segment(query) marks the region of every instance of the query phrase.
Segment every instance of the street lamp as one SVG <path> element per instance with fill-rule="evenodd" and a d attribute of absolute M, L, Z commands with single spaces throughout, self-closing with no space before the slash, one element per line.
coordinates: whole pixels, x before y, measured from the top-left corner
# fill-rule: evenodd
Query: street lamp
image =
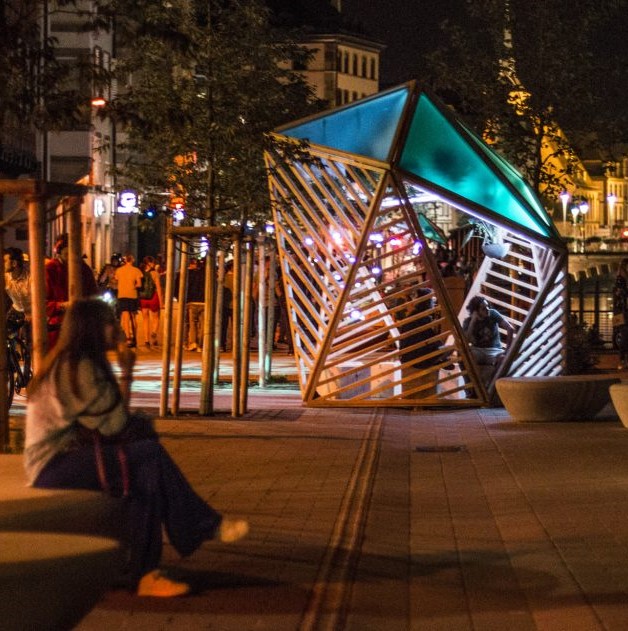
<path fill-rule="evenodd" d="M 586 215 L 589 210 L 589 205 L 587 201 L 583 200 L 579 205 L 579 211 L 582 216 L 582 251 L 586 250 L 585 249 L 586 231 Z"/>
<path fill-rule="evenodd" d="M 573 227 L 574 247 L 574 251 L 578 251 L 578 240 L 576 224 L 578 215 L 580 211 L 579 205 L 574 204 L 571 208 L 570 211 L 572 215 L 573 219 Z"/>
<path fill-rule="evenodd" d="M 562 203 L 563 213 L 563 225 L 566 229 L 567 219 L 567 211 L 568 203 L 570 198 L 570 194 L 566 191 L 564 191 L 559 195 Z"/>
<path fill-rule="evenodd" d="M 607 195 L 608 211 L 608 220 L 610 232 L 610 236 L 612 237 L 613 231 L 613 218 L 614 206 L 617 200 L 617 196 L 612 193 Z"/>

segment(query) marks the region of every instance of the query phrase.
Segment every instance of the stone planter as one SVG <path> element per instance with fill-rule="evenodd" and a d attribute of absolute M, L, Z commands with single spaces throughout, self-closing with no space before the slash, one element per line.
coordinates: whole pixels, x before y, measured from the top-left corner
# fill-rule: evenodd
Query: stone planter
<path fill-rule="evenodd" d="M 612 384 L 609 388 L 610 397 L 614 407 L 624 427 L 628 428 L 628 383 L 619 383 L 615 384 Z"/>
<path fill-rule="evenodd" d="M 607 375 L 568 375 L 570 376 L 504 378 L 498 379 L 496 383 L 497 392 L 504 406 L 514 421 L 591 421 L 610 401 L 609 387 L 620 382 L 620 378 Z"/>

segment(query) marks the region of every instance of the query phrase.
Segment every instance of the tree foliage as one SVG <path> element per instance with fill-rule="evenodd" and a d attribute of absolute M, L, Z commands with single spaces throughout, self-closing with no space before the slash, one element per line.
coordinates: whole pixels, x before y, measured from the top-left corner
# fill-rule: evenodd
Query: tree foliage
<path fill-rule="evenodd" d="M 0 0 L 0 125 L 5 129 L 15 122 L 41 130 L 67 129 L 84 122 L 89 115 L 91 90 L 95 83 L 108 81 L 109 77 L 103 71 L 99 75 L 89 55 L 70 61 L 63 58 L 56 38 L 50 35 L 44 27 L 47 18 L 55 18 L 64 13 L 71 13 L 75 22 L 85 29 L 107 27 L 107 21 L 95 23 L 93 11 L 79 9 L 73 0 L 59 0 L 49 3 L 42 0 Z"/>
<path fill-rule="evenodd" d="M 116 0 L 114 8 L 123 45 L 118 52 L 117 75 L 120 90 L 106 113 L 123 126 L 126 137 L 122 144 L 124 159 L 120 175 L 143 193 L 143 203 L 161 206 L 178 197 L 183 199 L 188 217 L 202 219 L 212 224 L 234 220 L 256 220 L 268 215 L 268 197 L 263 149 L 274 141 L 267 133 L 278 125 L 313 112 L 318 106 L 307 83 L 293 69 L 293 62 L 304 61 L 306 53 L 292 36 L 270 26 L 268 10 L 256 0 L 189 2 L 176 0 L 166 3 L 155 0 Z"/>
<path fill-rule="evenodd" d="M 484 0 L 467 2 L 464 24 L 447 22 L 442 25 L 442 46 L 425 57 L 428 84 L 458 107 L 502 154 L 522 171 L 538 193 L 550 200 L 555 199 L 572 177 L 578 140 L 586 136 L 595 139 L 598 152 L 609 154 L 617 143 L 628 141 L 628 115 L 619 90 L 628 77 L 628 48 L 619 36 L 625 31 L 627 2 L 623 0 L 546 0 L 539 2 L 524 0 Z"/>

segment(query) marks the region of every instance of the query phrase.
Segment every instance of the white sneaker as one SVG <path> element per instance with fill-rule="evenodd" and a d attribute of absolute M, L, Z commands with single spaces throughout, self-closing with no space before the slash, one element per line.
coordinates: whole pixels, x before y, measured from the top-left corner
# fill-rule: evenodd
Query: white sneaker
<path fill-rule="evenodd" d="M 138 585 L 137 595 L 144 597 L 160 597 L 165 598 L 174 597 L 186 594 L 190 591 L 190 586 L 185 583 L 172 580 L 163 575 L 160 570 L 154 570 L 143 576 Z"/>
<path fill-rule="evenodd" d="M 249 531 L 249 523 L 245 520 L 235 520 L 223 519 L 219 528 L 219 540 L 224 543 L 232 543 L 246 536 Z"/>

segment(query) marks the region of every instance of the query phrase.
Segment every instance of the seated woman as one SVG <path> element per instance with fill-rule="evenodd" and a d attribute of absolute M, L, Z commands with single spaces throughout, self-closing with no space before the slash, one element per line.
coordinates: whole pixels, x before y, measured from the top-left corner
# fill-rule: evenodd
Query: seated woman
<path fill-rule="evenodd" d="M 490 308 L 487 300 L 480 296 L 475 296 L 469 301 L 467 308 L 469 315 L 463 322 L 463 330 L 471 346 L 471 353 L 476 363 L 480 366 L 495 366 L 499 364 L 512 340 L 514 329 L 510 324 L 497 310 Z M 500 327 L 506 330 L 507 337 L 505 350 L 502 346 L 499 329 Z"/>
<path fill-rule="evenodd" d="M 216 538 L 223 542 L 232 542 L 248 534 L 248 524 L 245 520 L 226 520 L 196 494 L 172 459 L 159 442 L 149 423 L 144 432 L 132 438 L 134 416 L 129 416 L 128 405 L 135 354 L 121 342 L 121 331 L 111 308 L 101 299 L 85 299 L 72 303 L 63 320 L 59 340 L 53 350 L 47 355 L 30 388 L 26 415 L 25 466 L 29 482 L 34 487 L 106 490 L 125 497 L 123 529 L 123 539 L 127 546 L 122 576 L 140 596 L 170 597 L 188 593 L 189 585 L 169 579 L 158 569 L 162 551 L 162 525 L 171 543 L 181 556 L 189 556 L 206 540 Z M 114 376 L 107 352 L 117 348 L 122 375 L 120 387 Z"/>

